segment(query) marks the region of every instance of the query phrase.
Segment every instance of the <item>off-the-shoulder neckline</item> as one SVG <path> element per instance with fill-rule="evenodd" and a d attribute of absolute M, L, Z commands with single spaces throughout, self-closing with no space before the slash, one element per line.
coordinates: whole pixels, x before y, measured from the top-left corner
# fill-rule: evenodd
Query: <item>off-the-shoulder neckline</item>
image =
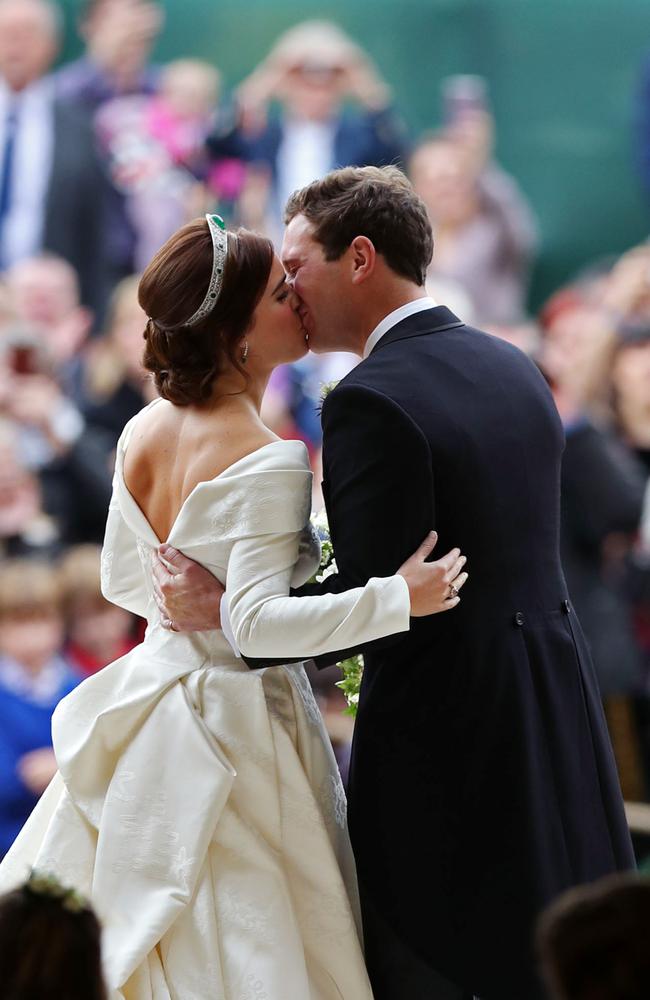
<path fill-rule="evenodd" d="M 238 459 L 219 473 L 210 479 L 199 481 L 192 489 L 180 506 L 170 528 L 165 541 L 159 539 L 144 512 L 127 487 L 124 477 L 123 465 L 126 449 L 119 449 L 116 458 L 116 470 L 123 493 L 145 523 L 158 544 L 168 544 L 181 517 L 188 503 L 198 490 L 228 476 L 235 468 L 268 449 L 280 446 L 299 447 L 304 454 L 308 451 L 303 441 L 293 439 L 279 439 L 260 446 Z M 304 469 L 308 472 L 309 468 Z"/>

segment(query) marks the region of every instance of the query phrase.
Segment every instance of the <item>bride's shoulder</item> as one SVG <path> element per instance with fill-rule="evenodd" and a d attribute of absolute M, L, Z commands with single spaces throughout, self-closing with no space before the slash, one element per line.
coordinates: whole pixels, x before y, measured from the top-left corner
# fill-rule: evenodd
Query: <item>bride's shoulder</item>
<path fill-rule="evenodd" d="M 299 481 L 311 479 L 312 472 L 307 448 L 302 441 L 274 438 L 267 441 L 249 442 L 249 446 L 224 470 L 219 479 L 231 482 L 236 479 L 250 483 L 256 478 L 265 485 L 265 489 L 271 489 L 271 484 L 278 485 L 282 482 L 290 484 L 292 488 L 299 488 Z"/>
<path fill-rule="evenodd" d="M 225 542 L 239 536 L 268 535 L 276 532 L 301 531 L 308 522 L 312 495 L 312 476 L 307 449 L 302 441 L 275 438 L 259 443 L 209 482 L 205 482 L 195 494 L 195 514 L 202 504 L 209 515 L 211 530 L 217 528 L 218 537 Z"/>
<path fill-rule="evenodd" d="M 273 439 L 261 445 L 259 452 L 261 453 L 268 449 L 269 453 L 279 462 L 285 464 L 298 466 L 302 468 L 311 468 L 308 449 L 303 441 L 296 439 L 287 439 L 275 437 Z"/>
<path fill-rule="evenodd" d="M 250 452 L 250 457 L 254 464 L 269 470 L 274 469 L 280 471 L 296 471 L 312 473 L 308 449 L 302 441 L 295 439 L 283 439 L 275 437 L 274 439 L 262 444 Z"/>
<path fill-rule="evenodd" d="M 161 398 L 156 398 L 149 403 L 136 413 L 125 425 L 119 440 L 118 445 L 124 452 L 131 441 L 141 443 L 159 432 L 163 425 L 173 419 L 174 405 Z"/>
<path fill-rule="evenodd" d="M 230 467 L 212 483 L 211 496 L 216 504 L 215 515 L 223 539 L 239 535 L 266 535 L 276 532 L 301 531 L 308 522 L 312 495 L 312 475 L 307 448 L 302 441 L 275 438 L 261 444 Z"/>
<path fill-rule="evenodd" d="M 280 438 L 267 429 L 245 428 L 238 432 L 232 433 L 226 439 L 221 441 L 219 449 L 220 460 L 217 474 L 225 476 L 236 473 L 267 473 L 273 471 L 305 471 L 310 470 L 309 455 L 303 442 L 296 440 L 288 440 Z"/>

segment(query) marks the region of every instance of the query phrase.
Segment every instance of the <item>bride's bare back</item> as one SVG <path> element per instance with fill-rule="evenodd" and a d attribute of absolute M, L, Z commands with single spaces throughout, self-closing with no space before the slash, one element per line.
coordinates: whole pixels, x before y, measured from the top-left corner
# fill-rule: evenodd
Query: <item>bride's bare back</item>
<path fill-rule="evenodd" d="M 243 457 L 278 438 L 236 400 L 223 400 L 212 409 L 177 406 L 165 400 L 159 400 L 137 419 L 124 461 L 124 477 L 127 488 L 161 541 L 166 540 L 184 502 L 198 483 L 213 479 Z"/>

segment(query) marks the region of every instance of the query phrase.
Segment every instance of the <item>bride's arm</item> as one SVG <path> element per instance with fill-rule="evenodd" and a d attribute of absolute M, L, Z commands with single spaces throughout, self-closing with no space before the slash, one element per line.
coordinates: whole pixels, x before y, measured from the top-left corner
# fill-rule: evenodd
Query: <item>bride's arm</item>
<path fill-rule="evenodd" d="M 292 571 L 297 557 L 300 532 L 290 532 L 271 536 L 245 538 L 234 542 L 228 565 L 227 590 L 230 625 L 238 648 L 245 657 L 282 658 L 305 658 L 360 644 L 409 629 L 411 604 L 407 582 L 401 575 L 371 579 L 365 586 L 347 590 L 343 593 L 309 597 L 288 597 Z"/>
<path fill-rule="evenodd" d="M 319 584 L 309 584 L 299 590 L 296 600 L 314 607 L 335 597 L 356 592 L 372 578 L 388 578 L 415 549 L 434 522 L 435 506 L 431 457 L 425 437 L 400 408 L 376 391 L 341 385 L 328 396 L 323 407 L 325 480 L 323 484 L 338 571 Z M 313 647 L 303 641 L 302 655 L 316 658 L 318 666 L 345 659 L 354 648 L 375 644 L 372 648 L 397 641 L 403 629 L 389 628 L 367 638 L 357 635 L 351 627 L 346 633 L 351 641 L 329 644 L 327 649 Z M 289 646 L 290 635 L 286 634 L 273 646 L 277 653 L 267 650 L 255 654 L 242 647 L 242 652 L 250 667 L 268 666 L 273 657 L 294 656 Z M 226 607 L 222 607 L 222 624 L 232 617 L 230 577 L 226 592 Z"/>
<path fill-rule="evenodd" d="M 410 619 L 450 609 L 458 603 L 458 596 L 450 596 L 450 584 L 455 578 L 462 587 L 462 558 L 456 549 L 434 563 L 426 562 L 438 539 L 434 531 L 429 533 L 413 555 L 404 562 L 396 575 L 370 578 L 363 586 L 348 588 L 345 592 L 302 597 L 287 596 L 298 553 L 301 530 L 295 530 L 261 535 L 247 533 L 233 543 L 227 570 L 227 589 L 230 624 L 236 645 L 245 658 L 305 658 L 327 654 L 356 645 L 363 645 L 409 630 Z"/>

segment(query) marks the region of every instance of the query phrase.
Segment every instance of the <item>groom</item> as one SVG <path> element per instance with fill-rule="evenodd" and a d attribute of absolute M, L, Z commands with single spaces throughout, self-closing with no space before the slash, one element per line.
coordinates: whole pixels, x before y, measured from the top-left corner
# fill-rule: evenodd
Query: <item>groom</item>
<path fill-rule="evenodd" d="M 376 1000 L 530 1000 L 540 995 L 530 940 L 539 910 L 566 888 L 635 864 L 598 691 L 580 627 L 570 603 L 558 555 L 559 479 L 564 434 L 547 386 L 533 364 L 514 347 L 469 327 L 425 295 L 424 281 L 434 242 L 424 206 L 397 168 L 342 168 L 291 196 L 282 257 L 313 351 L 352 350 L 364 359 L 326 398 L 322 411 L 324 492 L 339 572 L 319 586 L 320 592 L 339 591 L 394 572 L 434 524 L 443 551 L 457 544 L 469 555 L 473 574 L 454 613 L 412 620 L 410 632 L 369 644 L 355 732 L 349 790 L 350 826 L 361 890 L 367 960 Z M 214 578 L 174 550 L 162 549 L 172 571 L 157 568 L 163 612 L 179 628 L 215 628 L 220 589 Z"/>

